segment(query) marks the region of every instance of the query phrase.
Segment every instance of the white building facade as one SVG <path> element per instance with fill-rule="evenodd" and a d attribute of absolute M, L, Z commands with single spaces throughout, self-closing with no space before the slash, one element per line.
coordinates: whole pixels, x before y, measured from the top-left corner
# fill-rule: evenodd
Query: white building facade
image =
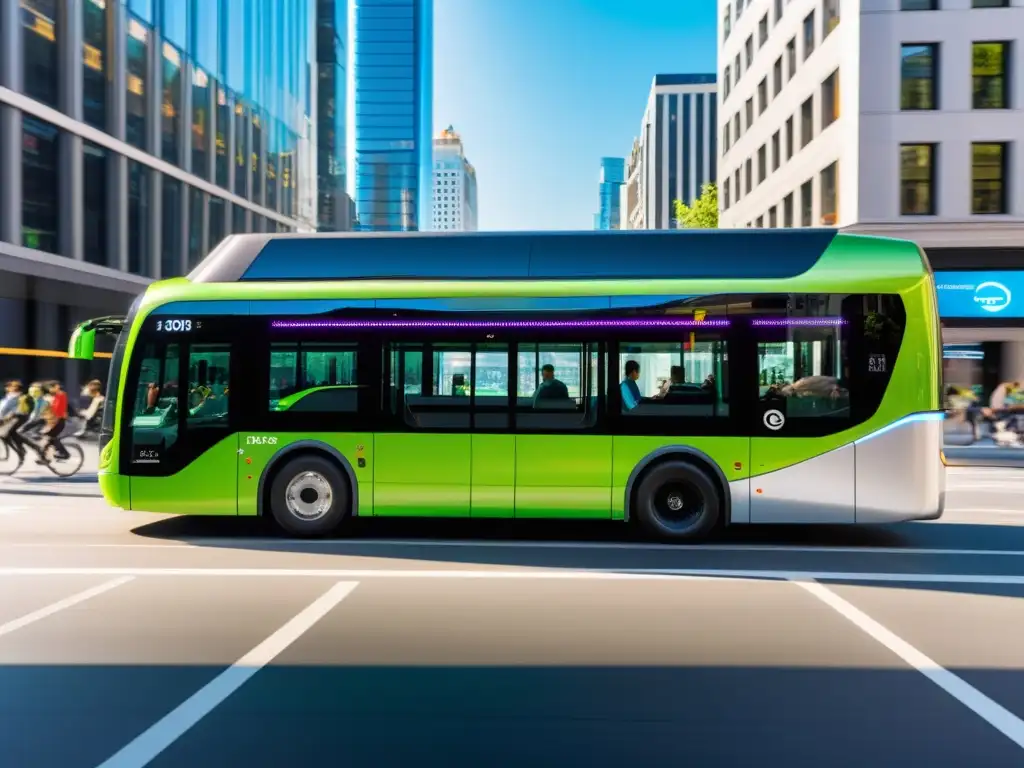
<path fill-rule="evenodd" d="M 436 231 L 474 231 L 478 230 L 477 207 L 477 185 L 475 168 L 466 158 L 461 136 L 450 126 L 434 139 L 433 176 L 433 214 L 432 229 Z"/>
<path fill-rule="evenodd" d="M 718 147 L 718 96 L 715 74 L 670 74 L 654 76 L 638 137 L 628 158 L 622 197 L 626 205 L 622 209 L 623 229 L 674 229 L 673 201 L 680 200 L 688 204 L 699 197 L 702 185 L 717 181 Z"/>
<path fill-rule="evenodd" d="M 926 247 L 976 243 L 981 230 L 1013 245 L 1024 245 L 1024 78 L 1020 47 L 1024 39 L 1024 0 L 842 0 L 779 0 L 719 0 L 719 45 L 720 227 L 834 227 L 911 237 Z"/>

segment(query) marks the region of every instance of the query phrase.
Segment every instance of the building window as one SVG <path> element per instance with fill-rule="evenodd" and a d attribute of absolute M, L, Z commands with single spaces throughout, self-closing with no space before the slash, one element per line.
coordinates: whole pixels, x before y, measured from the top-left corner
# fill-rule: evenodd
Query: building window
<path fill-rule="evenodd" d="M 88 142 L 83 142 L 83 174 L 82 195 L 84 212 L 83 233 L 83 252 L 85 261 L 94 264 L 108 266 L 107 235 L 107 151 Z M 117 268 L 117 264 L 108 265 Z"/>
<path fill-rule="evenodd" d="M 937 9 L 937 0 L 901 0 L 900 10 L 905 11 L 929 11 Z"/>
<path fill-rule="evenodd" d="M 1008 212 L 1006 188 L 1007 168 L 1007 143 L 972 143 L 972 214 L 1004 214 Z"/>
<path fill-rule="evenodd" d="M 987 8 L 1006 7 L 1010 7 L 1010 0 L 972 0 L 972 8 Z"/>
<path fill-rule="evenodd" d="M 736 200 L 739 201 L 742 196 L 741 179 L 740 175 L 740 171 L 738 167 L 734 174 L 734 187 Z"/>
<path fill-rule="evenodd" d="M 934 190 L 936 145 L 932 144 L 905 144 L 900 146 L 900 215 L 936 215 Z"/>
<path fill-rule="evenodd" d="M 812 227 L 812 220 L 813 202 L 812 198 L 813 190 L 813 180 L 809 179 L 801 187 L 801 227 Z"/>
<path fill-rule="evenodd" d="M 803 60 L 806 61 L 813 52 L 815 47 L 815 11 L 812 10 L 805 18 L 803 24 Z"/>
<path fill-rule="evenodd" d="M 752 159 L 748 158 L 745 162 L 745 173 L 746 191 L 749 195 L 753 188 L 753 170 Z"/>
<path fill-rule="evenodd" d="M 211 99 L 210 95 L 209 78 L 205 71 L 198 67 L 194 67 L 192 77 L 192 82 L 191 167 L 191 173 L 204 179 L 209 179 L 207 143 L 209 139 Z"/>
<path fill-rule="evenodd" d="M 161 210 L 162 214 L 161 239 L 161 267 L 160 278 L 166 278 L 180 276 L 182 272 L 181 261 L 181 226 L 182 204 L 182 184 L 177 180 L 167 176 L 162 177 L 162 189 Z"/>
<path fill-rule="evenodd" d="M 723 73 L 723 94 L 722 101 L 726 100 L 731 92 L 731 74 L 730 67 L 726 66 Z"/>
<path fill-rule="evenodd" d="M 147 71 L 149 32 L 144 24 L 133 17 L 129 17 L 128 24 L 126 81 L 127 85 L 126 104 L 126 141 L 140 149 L 147 150 L 147 127 L 146 90 L 148 82 Z"/>
<path fill-rule="evenodd" d="M 739 140 L 742 134 L 741 122 L 739 113 L 734 114 L 733 127 L 734 142 Z"/>
<path fill-rule="evenodd" d="M 1009 54 L 1010 44 L 1006 42 L 983 42 L 972 44 L 973 109 L 1006 109 L 1010 107 L 1008 86 Z"/>
<path fill-rule="evenodd" d="M 793 228 L 793 213 L 794 205 L 793 194 L 791 193 L 785 197 L 783 203 L 783 228 Z"/>
<path fill-rule="evenodd" d="M 781 19 L 783 15 L 783 0 L 774 0 L 775 20 L 775 24 L 778 24 Z"/>
<path fill-rule="evenodd" d="M 170 43 L 164 43 L 162 64 L 163 70 L 163 95 L 161 108 L 162 122 L 162 156 L 164 160 L 177 165 L 180 161 L 179 144 L 181 133 L 181 106 L 182 102 L 181 55 Z"/>
<path fill-rule="evenodd" d="M 752 35 L 747 38 L 745 45 L 745 62 L 746 68 L 748 71 L 752 64 L 754 53 L 754 48 L 753 37 Z"/>
<path fill-rule="evenodd" d="M 788 67 L 787 80 L 792 80 L 796 73 L 797 64 L 796 45 L 796 38 L 794 37 L 787 43 L 786 52 L 786 56 Z"/>
<path fill-rule="evenodd" d="M 834 162 L 820 173 L 820 194 L 821 198 L 820 213 L 821 224 L 825 226 L 835 226 L 838 220 L 838 163 Z"/>
<path fill-rule="evenodd" d="M 727 122 L 723 128 L 722 138 L 723 142 L 723 155 L 729 151 L 730 147 L 730 126 Z"/>
<path fill-rule="evenodd" d="M 235 131 L 234 160 L 235 164 L 234 193 L 243 199 L 247 198 L 247 186 L 250 174 L 250 154 L 248 128 L 250 121 L 250 110 L 240 99 L 234 104 L 233 115 Z"/>
<path fill-rule="evenodd" d="M 769 228 L 777 228 L 778 224 L 777 217 L 777 207 L 773 206 L 769 211 Z"/>
<path fill-rule="evenodd" d="M 804 148 L 813 140 L 813 96 L 803 102 L 801 106 L 801 140 L 800 147 Z"/>
<path fill-rule="evenodd" d="M 782 89 L 783 85 L 783 60 L 781 56 L 776 61 L 773 68 L 773 96 L 778 96 Z"/>
<path fill-rule="evenodd" d="M 837 27 L 840 21 L 840 0 L 824 0 L 822 23 L 822 36 L 823 40 Z"/>
<path fill-rule="evenodd" d="M 107 37 L 106 7 L 103 3 L 85 2 L 83 6 L 83 118 L 86 123 L 101 130 L 106 130 L 106 60 Z"/>
<path fill-rule="evenodd" d="M 768 14 L 766 13 L 759 22 L 758 31 L 758 44 L 760 48 L 768 41 L 769 23 Z"/>
<path fill-rule="evenodd" d="M 767 145 L 761 145 L 758 151 L 758 183 L 763 182 L 767 176 Z"/>
<path fill-rule="evenodd" d="M 821 129 L 823 130 L 829 126 L 839 118 L 840 114 L 839 85 L 839 70 L 837 69 L 823 82 L 822 87 L 821 120 Z"/>
<path fill-rule="evenodd" d="M 263 203 L 263 192 L 262 181 L 264 177 L 264 162 L 262 129 L 264 122 L 254 107 L 252 116 L 251 153 L 251 198 L 254 202 Z M 342 185 L 340 177 L 336 177 L 339 190 Z M 340 170 L 335 172 L 340 174 Z"/>
<path fill-rule="evenodd" d="M 759 216 L 756 220 L 756 225 L 755 223 L 756 228 L 763 228 L 764 222 L 763 214 L 762 216 Z"/>
<path fill-rule="evenodd" d="M 786 134 L 785 141 L 785 158 L 787 161 L 791 159 L 794 153 L 794 132 L 795 128 L 794 123 L 794 119 L 792 116 L 787 119 L 785 127 Z"/>
<path fill-rule="evenodd" d="M 731 32 L 731 22 L 732 18 L 731 11 L 731 6 L 727 4 L 723 16 L 723 40 L 727 40 Z"/>
<path fill-rule="evenodd" d="M 152 266 L 149 226 L 149 198 L 150 168 L 140 163 L 128 160 L 128 271 L 146 277 L 152 277 Z"/>
<path fill-rule="evenodd" d="M 21 7 L 24 73 L 23 86 L 25 94 L 52 107 L 58 107 L 59 79 L 58 41 L 61 30 L 58 24 L 59 0 L 22 0 Z"/>
<path fill-rule="evenodd" d="M 758 85 L 758 96 L 759 104 L 758 115 L 763 114 L 767 107 L 768 103 L 768 93 L 767 78 L 763 78 Z"/>
<path fill-rule="evenodd" d="M 752 126 L 754 118 L 753 98 L 751 97 L 750 99 L 746 100 L 745 105 L 746 123 L 748 130 Z"/>
<path fill-rule="evenodd" d="M 772 140 L 772 170 L 778 170 L 780 166 L 781 160 L 780 156 L 781 152 L 781 144 L 780 131 L 776 131 L 773 135 Z"/>
<path fill-rule="evenodd" d="M 938 44 L 904 44 L 901 48 L 901 110 L 934 110 L 938 108 Z"/>
<path fill-rule="evenodd" d="M 22 127 L 22 246 L 52 253 L 59 253 L 60 201 L 58 175 L 58 166 L 60 133 L 54 125 L 23 114 Z"/>
<path fill-rule="evenodd" d="M 733 67 L 734 77 L 734 85 L 739 83 L 742 71 L 741 66 L 741 56 L 738 52 L 735 58 Z"/>
<path fill-rule="evenodd" d="M 723 210 L 728 210 L 730 203 L 730 179 L 726 178 L 723 183 Z"/>
<path fill-rule="evenodd" d="M 209 231 L 208 244 L 211 251 L 220 244 L 225 235 L 225 201 L 221 198 L 211 194 L 208 211 L 209 219 Z M 274 222 L 269 222 L 270 232 L 281 231 L 274 228 L 281 226 Z"/>
<path fill-rule="evenodd" d="M 194 268 L 203 258 L 203 215 L 206 193 L 193 187 L 188 187 L 188 194 L 190 202 L 188 269 Z M 263 231 L 262 228 L 258 229 L 254 225 L 254 231 Z"/>
<path fill-rule="evenodd" d="M 228 187 L 228 168 L 227 145 L 231 115 L 228 93 L 223 87 L 216 87 L 217 96 L 215 128 L 215 148 L 216 152 L 215 163 L 215 180 L 217 185 L 224 188 Z M 220 241 L 214 241 L 211 236 L 211 247 Z"/>

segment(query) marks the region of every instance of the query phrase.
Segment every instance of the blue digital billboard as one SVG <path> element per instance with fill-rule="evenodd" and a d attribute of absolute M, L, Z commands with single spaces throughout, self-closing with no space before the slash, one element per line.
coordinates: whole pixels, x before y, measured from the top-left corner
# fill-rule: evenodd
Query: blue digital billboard
<path fill-rule="evenodd" d="M 955 318 L 1000 319 L 1024 317 L 1024 272 L 994 271 L 935 272 L 939 312 L 941 317 Z"/>

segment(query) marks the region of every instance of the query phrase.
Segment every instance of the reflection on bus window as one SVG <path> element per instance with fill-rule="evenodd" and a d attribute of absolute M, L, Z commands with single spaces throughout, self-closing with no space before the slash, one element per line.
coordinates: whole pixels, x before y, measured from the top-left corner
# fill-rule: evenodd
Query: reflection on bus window
<path fill-rule="evenodd" d="M 727 342 L 706 332 L 699 334 L 693 333 L 688 341 L 679 342 L 621 343 L 619 351 L 619 378 L 623 412 L 633 416 L 729 416 Z"/>
<path fill-rule="evenodd" d="M 178 401 L 180 348 L 178 344 L 166 345 L 150 343 L 145 346 L 136 389 L 131 424 L 134 462 L 158 463 L 164 452 L 174 444 L 178 437 Z"/>
<path fill-rule="evenodd" d="M 357 345 L 310 343 L 272 345 L 270 360 L 271 367 L 269 405 L 270 410 L 296 412 L 356 412 L 358 408 Z"/>
<path fill-rule="evenodd" d="M 187 422 L 188 428 L 226 425 L 230 401 L 229 381 L 230 369 L 229 344 L 204 344 L 191 346 L 189 358 L 188 407 Z"/>

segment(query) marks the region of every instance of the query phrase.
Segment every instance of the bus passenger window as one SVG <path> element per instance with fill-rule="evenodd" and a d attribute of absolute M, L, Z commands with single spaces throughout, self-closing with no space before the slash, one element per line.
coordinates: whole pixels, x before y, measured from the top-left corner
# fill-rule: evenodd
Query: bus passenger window
<path fill-rule="evenodd" d="M 618 381 L 623 413 L 632 416 L 681 417 L 727 417 L 729 413 L 728 392 L 728 359 L 727 342 L 713 333 L 689 333 L 689 339 L 683 341 L 627 343 L 620 344 Z"/>
<path fill-rule="evenodd" d="M 391 397 L 393 409 L 402 415 L 402 420 L 409 426 L 421 429 L 470 429 L 469 383 L 471 368 L 471 344 L 439 344 L 435 345 L 399 344 L 393 346 L 391 352 Z"/>
<path fill-rule="evenodd" d="M 357 373 L 357 348 L 355 344 L 303 343 L 296 344 L 272 344 L 270 358 L 270 387 L 268 405 L 271 411 L 336 413 L 340 412 L 353 413 L 358 411 L 359 387 Z"/>
<path fill-rule="evenodd" d="M 519 344 L 517 348 L 517 408 L 516 425 L 519 430 L 570 431 L 590 428 L 596 423 L 599 370 L 598 344 L 543 343 L 539 344 Z"/>
<path fill-rule="evenodd" d="M 189 358 L 189 371 L 187 401 L 187 424 L 189 428 L 208 426 L 226 426 L 229 411 L 230 397 L 229 381 L 230 373 L 230 347 L 226 344 L 203 344 L 191 346 Z"/>
<path fill-rule="evenodd" d="M 797 327 L 764 329 L 771 340 L 759 339 L 757 348 L 758 362 L 758 398 L 767 405 L 773 403 L 782 410 L 787 419 L 829 416 L 850 419 L 851 413 L 848 364 L 846 365 L 846 340 L 836 327 Z"/>
<path fill-rule="evenodd" d="M 179 344 L 164 344 L 146 343 L 138 375 L 131 420 L 132 440 L 132 464 L 158 464 L 167 450 L 178 440 L 178 401 L 180 349 Z"/>

